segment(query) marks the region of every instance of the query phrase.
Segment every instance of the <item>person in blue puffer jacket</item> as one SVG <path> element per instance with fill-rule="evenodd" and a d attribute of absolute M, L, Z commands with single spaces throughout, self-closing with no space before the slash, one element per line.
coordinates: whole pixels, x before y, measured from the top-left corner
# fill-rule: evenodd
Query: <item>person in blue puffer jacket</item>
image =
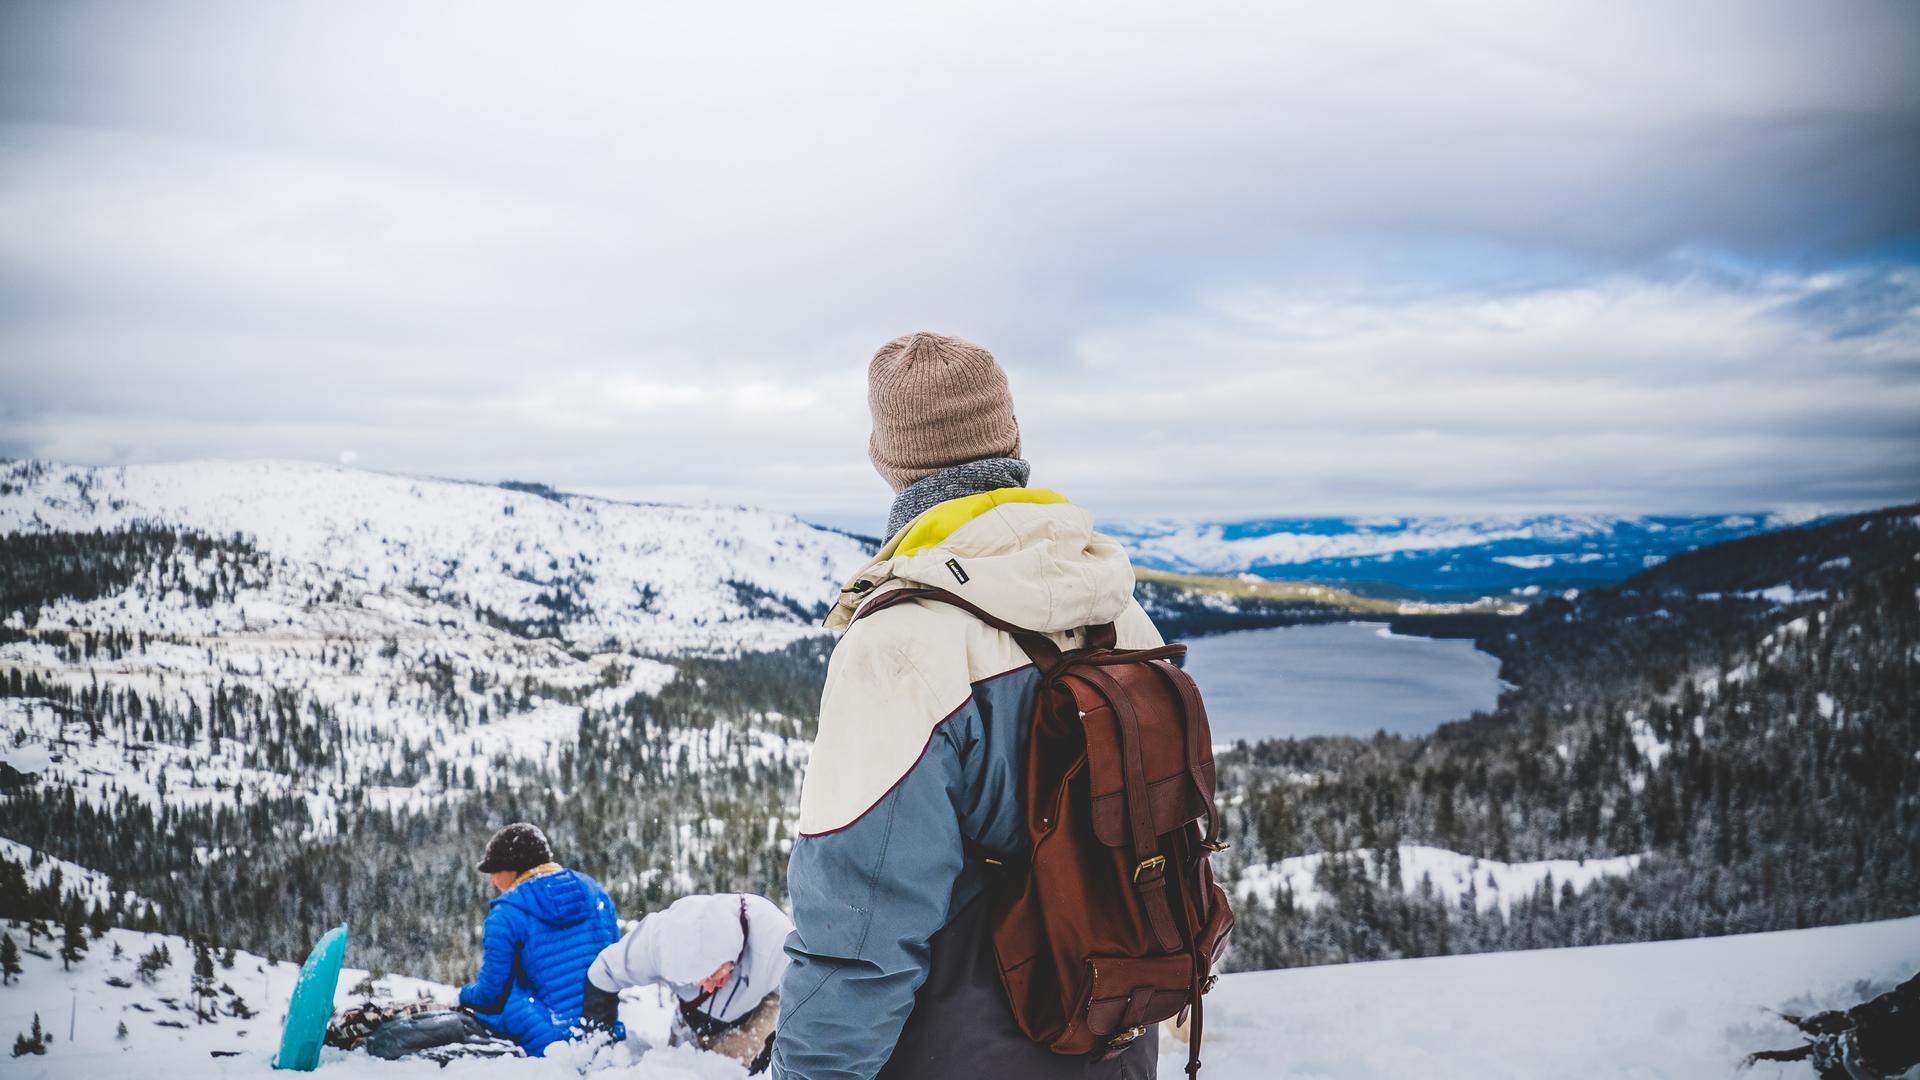
<path fill-rule="evenodd" d="M 494 834 L 478 867 L 501 893 L 493 901 L 485 924 L 483 962 L 477 978 L 460 990 L 459 1003 L 493 1031 L 518 1043 L 530 1056 L 543 1056 L 550 1044 L 570 1038 L 579 1025 L 585 974 L 602 949 L 620 938 L 614 904 L 603 888 L 587 875 L 557 865 L 545 835 L 532 824 L 521 822 L 506 826 Z"/>

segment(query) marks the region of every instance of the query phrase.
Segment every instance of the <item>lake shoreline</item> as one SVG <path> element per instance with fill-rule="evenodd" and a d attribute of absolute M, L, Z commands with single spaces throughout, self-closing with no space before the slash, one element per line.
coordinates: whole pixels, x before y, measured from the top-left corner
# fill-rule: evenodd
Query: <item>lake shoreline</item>
<path fill-rule="evenodd" d="M 1470 639 L 1405 634 L 1390 621 L 1346 619 L 1234 630 L 1190 638 L 1186 669 L 1197 681 L 1205 698 L 1216 744 L 1318 736 L 1427 735 L 1446 723 L 1493 709 L 1505 684 L 1499 679 L 1500 659 L 1478 650 Z"/>

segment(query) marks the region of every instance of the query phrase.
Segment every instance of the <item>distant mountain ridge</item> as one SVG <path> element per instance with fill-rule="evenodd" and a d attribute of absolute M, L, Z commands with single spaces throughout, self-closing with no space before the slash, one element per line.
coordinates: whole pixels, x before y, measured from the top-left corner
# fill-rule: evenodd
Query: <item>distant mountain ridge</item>
<path fill-rule="evenodd" d="M 868 556 L 863 541 L 785 515 L 749 509 L 622 503 L 517 482 L 497 485 L 408 477 L 308 463 L 279 461 L 211 462 L 88 468 L 21 460 L 0 465 L 0 533 L 45 534 L 158 526 L 218 538 L 238 536 L 278 568 L 267 576 L 290 585 L 449 604 L 519 636 L 560 638 L 597 647 L 650 654 L 778 647 L 810 632 L 841 584 Z"/>
<path fill-rule="evenodd" d="M 596 623 L 621 644 L 673 650 L 780 644 L 812 614 L 871 552 L 876 539 L 756 509 L 628 503 L 563 492 L 539 482 L 479 483 L 411 477 L 292 461 L 218 461 L 89 468 L 24 460 L 0 464 L 0 531 L 49 532 L 157 524 L 218 536 L 243 533 L 272 556 L 297 560 L 387 586 L 456 593 L 511 622 L 552 629 L 565 618 L 575 638 Z M 1120 521 L 1101 524 L 1148 571 L 1327 584 L 1367 598 L 1457 601 L 1485 597 L 1517 598 L 1616 583 L 1683 552 L 1831 517 L 1771 512 L 1696 516 L 1552 515 L 1483 518 L 1427 517 L 1270 518 L 1231 522 Z"/>
<path fill-rule="evenodd" d="M 1102 527 L 1127 546 L 1138 566 L 1175 573 L 1217 575 L 1249 574 L 1260 578 L 1318 582 L 1368 596 L 1461 599 L 1483 596 L 1526 596 L 1619 582 L 1682 552 L 1829 518 L 1815 515 L 1772 513 L 1698 516 L 1548 515 L 1485 518 L 1278 518 L 1233 522 L 1117 522 Z"/>

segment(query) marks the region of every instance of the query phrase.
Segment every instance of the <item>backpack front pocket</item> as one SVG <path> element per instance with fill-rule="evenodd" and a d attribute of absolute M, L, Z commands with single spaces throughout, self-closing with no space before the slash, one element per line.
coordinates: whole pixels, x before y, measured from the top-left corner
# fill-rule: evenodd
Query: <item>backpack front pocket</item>
<path fill-rule="evenodd" d="M 1189 954 L 1146 957 L 1094 957 L 1088 959 L 1090 991 L 1083 1018 L 1088 1032 L 1101 1041 L 1174 1016 L 1189 1003 L 1193 977 L 1193 961 Z"/>

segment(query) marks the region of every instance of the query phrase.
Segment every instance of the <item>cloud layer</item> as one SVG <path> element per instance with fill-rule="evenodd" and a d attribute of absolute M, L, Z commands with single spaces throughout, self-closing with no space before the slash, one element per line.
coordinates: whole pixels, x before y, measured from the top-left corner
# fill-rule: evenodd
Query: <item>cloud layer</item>
<path fill-rule="evenodd" d="M 940 328 L 988 343 L 1010 367 L 1037 476 L 1114 515 L 1723 508 L 1883 503 L 1920 496 L 1920 75 L 1910 60 L 1920 9 L 1898 4 L 1699 4 L 1623 12 L 1617 5 L 1413 4 L 1332 12 L 1271 5 L 970 7 L 940 14 L 782 6 L 724 17 L 614 5 L 365 8 L 235 5 L 8 5 L 0 37 L 0 452 L 96 462 L 211 456 L 295 457 L 483 479 L 513 477 L 643 497 L 758 502 L 856 524 L 880 519 L 886 492 L 865 464 L 864 357 L 905 328 Z"/>

